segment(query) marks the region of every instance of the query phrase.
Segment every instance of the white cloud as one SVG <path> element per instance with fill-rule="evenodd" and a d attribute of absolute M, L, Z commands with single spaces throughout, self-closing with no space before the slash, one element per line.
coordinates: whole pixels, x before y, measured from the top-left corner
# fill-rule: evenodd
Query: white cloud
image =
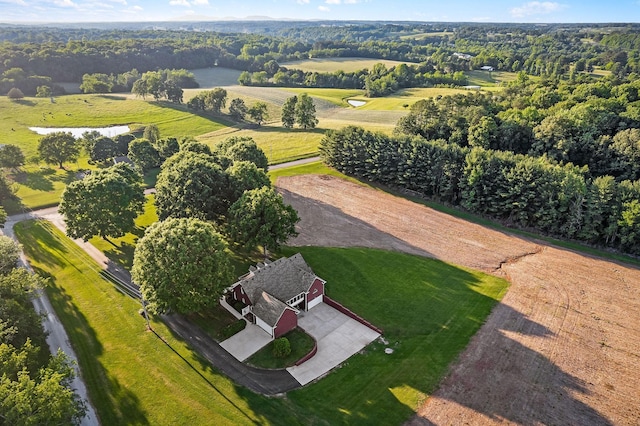
<path fill-rule="evenodd" d="M 207 0 L 193 0 L 192 3 L 192 5 L 196 6 L 209 5 L 209 1 Z"/>
<path fill-rule="evenodd" d="M 77 5 L 70 0 L 55 0 L 54 3 L 56 5 L 62 7 L 77 7 Z"/>
<path fill-rule="evenodd" d="M 22 6 L 26 6 L 27 5 L 24 0 L 0 0 L 0 3 L 5 3 L 18 5 Z"/>
<path fill-rule="evenodd" d="M 174 6 L 183 6 L 190 7 L 190 3 L 186 0 L 170 0 L 169 3 L 169 5 Z"/>
<path fill-rule="evenodd" d="M 546 1 L 542 2 L 537 1 L 533 1 L 524 4 L 518 7 L 513 7 L 510 11 L 511 16 L 518 18 L 523 18 L 529 16 L 536 15 L 547 14 L 563 10 L 567 7 L 567 5 L 555 2 L 550 2 Z"/>
<path fill-rule="evenodd" d="M 310 0 L 297 0 L 297 3 L 300 4 L 309 4 Z"/>
<path fill-rule="evenodd" d="M 330 12 L 330 8 L 320 5 L 322 6 L 318 6 L 318 10 L 324 12 Z"/>
<path fill-rule="evenodd" d="M 330 4 L 341 4 L 341 0 L 326 0 L 325 3 Z"/>

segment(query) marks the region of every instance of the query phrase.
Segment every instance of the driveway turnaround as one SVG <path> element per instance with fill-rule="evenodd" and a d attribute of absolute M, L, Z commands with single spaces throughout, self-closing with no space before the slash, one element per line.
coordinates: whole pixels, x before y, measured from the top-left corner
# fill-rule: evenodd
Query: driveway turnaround
<path fill-rule="evenodd" d="M 238 360 L 240 361 L 244 361 L 265 346 L 272 340 L 270 335 L 256 325 L 248 323 L 245 328 L 231 337 L 220 343 L 220 346 L 226 350 Z"/>
<path fill-rule="evenodd" d="M 322 376 L 365 347 L 380 336 L 379 333 L 340 312 L 324 303 L 321 303 L 298 318 L 298 325 L 317 340 L 317 353 L 310 359 L 301 365 L 287 368 L 289 372 L 300 384 L 304 385 Z"/>

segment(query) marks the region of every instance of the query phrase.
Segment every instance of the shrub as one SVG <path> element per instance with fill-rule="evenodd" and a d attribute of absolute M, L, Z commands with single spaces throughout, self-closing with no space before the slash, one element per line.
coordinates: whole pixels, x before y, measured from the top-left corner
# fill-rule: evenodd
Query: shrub
<path fill-rule="evenodd" d="M 291 353 L 291 348 L 289 340 L 285 337 L 274 340 L 273 345 L 273 355 L 278 358 L 283 358 L 287 356 Z"/>
<path fill-rule="evenodd" d="M 16 100 L 24 98 L 24 96 L 23 92 L 19 89 L 14 87 L 15 88 L 10 89 L 7 95 L 9 99 Z"/>

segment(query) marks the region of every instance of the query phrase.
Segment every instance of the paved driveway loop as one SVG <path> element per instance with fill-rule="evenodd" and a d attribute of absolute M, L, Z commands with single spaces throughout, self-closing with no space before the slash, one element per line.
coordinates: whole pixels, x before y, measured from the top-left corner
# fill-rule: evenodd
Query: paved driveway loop
<path fill-rule="evenodd" d="M 374 340 L 378 338 L 380 334 L 367 327 L 324 303 L 321 303 L 307 312 L 303 316 L 298 318 L 298 325 L 316 339 L 318 347 L 316 355 L 302 365 L 286 368 L 297 381 L 304 385 L 323 375 L 346 360 L 353 355 L 361 350 Z"/>
<path fill-rule="evenodd" d="M 272 340 L 270 335 L 256 325 L 248 323 L 245 328 L 228 339 L 227 339 L 219 344 L 237 359 L 242 362 L 265 346 Z"/>

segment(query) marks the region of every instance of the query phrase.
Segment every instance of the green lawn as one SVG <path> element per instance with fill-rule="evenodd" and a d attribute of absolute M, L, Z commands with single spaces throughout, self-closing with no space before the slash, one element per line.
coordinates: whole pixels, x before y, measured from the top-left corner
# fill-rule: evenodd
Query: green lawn
<path fill-rule="evenodd" d="M 273 341 L 268 344 L 259 351 L 250 357 L 246 362 L 251 365 L 262 368 L 276 369 L 289 367 L 294 365 L 298 361 L 308 354 L 313 348 L 315 342 L 313 338 L 300 329 L 296 328 L 283 336 L 289 340 L 291 349 L 291 353 L 287 357 L 278 358 L 273 355 L 274 342 Z"/>
<path fill-rule="evenodd" d="M 241 137 L 250 137 L 254 139 L 256 143 L 266 154 L 270 164 L 276 164 L 292 160 L 314 156 L 317 152 L 318 145 L 326 130 L 325 128 L 318 128 L 309 130 L 297 129 L 287 129 L 278 124 L 266 125 L 258 128 L 250 129 L 233 127 L 206 134 L 198 137 L 198 140 L 211 146 L 230 137 L 236 136 Z"/>
<path fill-rule="evenodd" d="M 298 69 L 303 71 L 316 72 L 334 72 L 338 71 L 353 72 L 361 70 L 365 68 L 371 70 L 376 63 L 383 63 L 388 68 L 404 63 L 410 64 L 412 63 L 380 59 L 363 58 L 353 57 L 337 57 L 335 58 L 316 58 L 305 60 L 293 61 L 282 63 L 279 65 L 292 69 Z"/>
<path fill-rule="evenodd" d="M 17 225 L 16 231 L 33 266 L 52 280 L 47 292 L 70 335 L 93 400 L 103 424 L 242 424 L 254 422 L 272 424 L 339 424 L 343 423 L 398 424 L 407 419 L 421 400 L 433 390 L 449 364 L 465 346 L 508 286 L 503 280 L 436 261 L 397 253 L 360 249 L 298 248 L 318 274 L 328 280 L 328 294 L 383 329 L 395 352 L 392 356 L 384 354 L 382 344 L 376 343 L 322 380 L 303 389 L 290 392 L 286 399 L 267 399 L 237 387 L 214 371 L 157 320 L 152 325 L 167 344 L 145 329 L 143 320 L 138 314 L 139 304 L 120 294 L 101 275 L 95 264 L 69 240 L 45 222 L 27 222 Z"/>
<path fill-rule="evenodd" d="M 16 225 L 16 232 L 32 265 L 40 273 L 50 277 L 47 293 L 67 331 L 76 353 L 92 400 L 102 424 L 109 425 L 135 424 L 139 425 L 214 424 L 230 425 L 243 424 L 300 424 L 307 423 L 304 415 L 280 399 L 268 399 L 238 387 L 214 370 L 159 321 L 153 320 L 152 327 L 161 338 L 146 330 L 144 321 L 138 313 L 139 304 L 115 290 L 99 273 L 98 266 L 72 242 L 47 223 L 30 221 Z"/>
<path fill-rule="evenodd" d="M 514 81 L 517 77 L 517 73 L 504 71 L 495 71 L 491 72 L 479 70 L 473 70 L 465 72 L 469 82 L 469 85 L 477 85 L 485 87 L 498 86 L 500 83 L 505 82 Z"/>
<path fill-rule="evenodd" d="M 287 256 L 299 250 L 318 275 L 327 280 L 327 294 L 382 329 L 394 353 L 387 356 L 381 343 L 373 343 L 362 354 L 351 359 L 341 368 L 312 386 L 290 393 L 289 397 L 294 403 L 335 424 L 400 424 L 412 414 L 420 402 L 433 391 L 451 363 L 466 346 L 472 336 L 484 322 L 493 307 L 506 291 L 509 285 L 505 280 L 431 259 L 380 250 L 302 247 L 285 250 Z"/>
<path fill-rule="evenodd" d="M 363 97 L 364 90 L 350 89 L 341 89 L 319 88 L 286 88 L 286 91 L 300 94 L 305 93 L 313 97 L 325 100 L 338 106 L 349 107 L 347 100 L 351 98 L 359 98 Z"/>
<path fill-rule="evenodd" d="M 4 123 L 0 128 L 0 140 L 4 143 L 16 144 L 22 148 L 27 157 L 35 155 L 37 144 L 41 136 L 29 130 L 29 127 L 101 127 L 116 125 L 129 125 L 134 128 L 154 124 L 158 126 L 162 137 L 194 136 L 225 127 L 225 123 L 209 117 L 195 115 L 188 111 L 185 106 L 176 106 L 169 103 L 138 99 L 124 95 L 93 95 L 74 94 L 54 98 L 56 103 L 51 103 L 49 98 L 25 98 L 20 101 L 11 101 L 5 97 L 0 98 L 0 114 Z"/>

